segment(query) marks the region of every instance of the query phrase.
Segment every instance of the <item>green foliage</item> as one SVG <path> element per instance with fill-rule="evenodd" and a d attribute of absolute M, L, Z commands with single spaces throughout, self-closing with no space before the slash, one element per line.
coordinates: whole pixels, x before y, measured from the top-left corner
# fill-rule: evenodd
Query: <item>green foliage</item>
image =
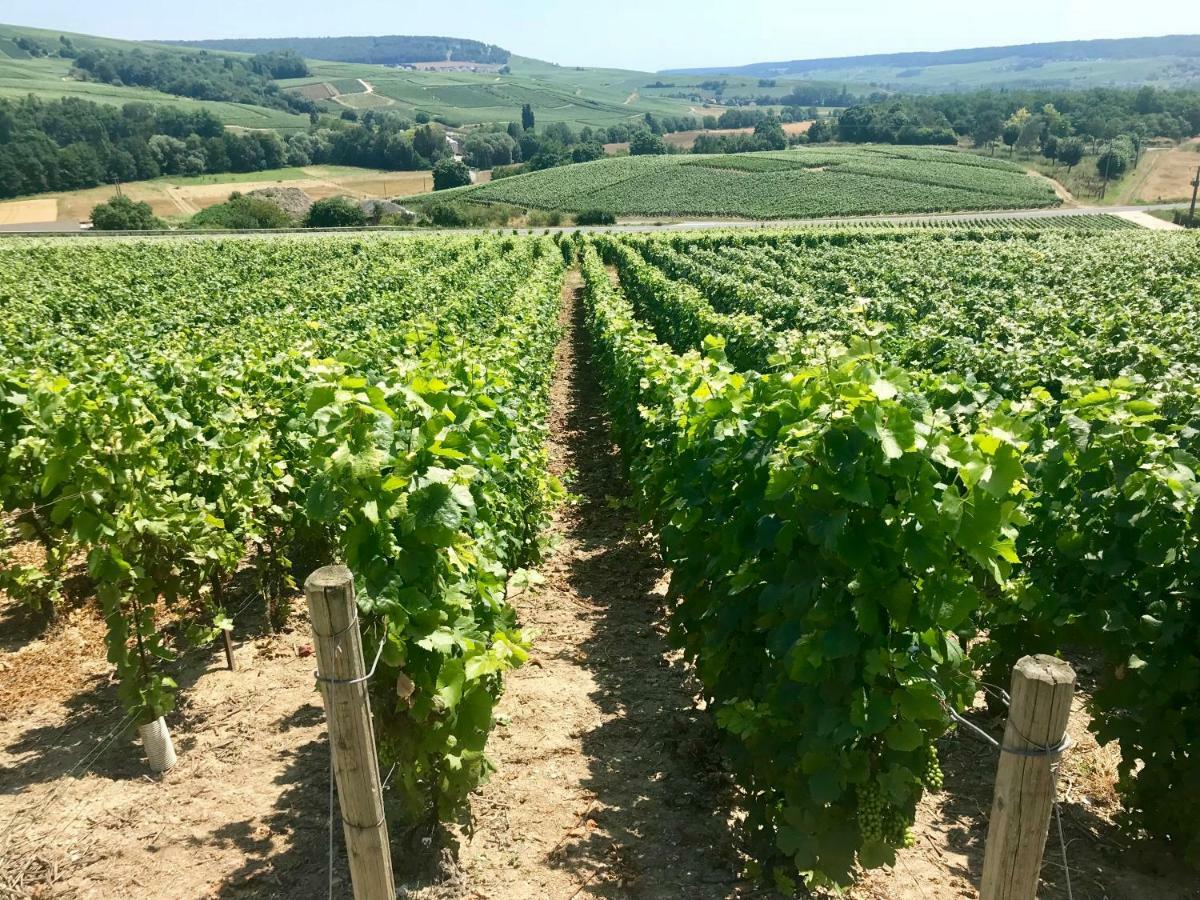
<path fill-rule="evenodd" d="M 125 197 L 117 197 L 97 205 L 92 210 L 91 219 L 94 229 L 106 231 L 151 230 L 165 228 L 164 223 L 155 216 L 152 209 L 148 203 L 131 200 Z"/>
<path fill-rule="evenodd" d="M 297 223 L 293 218 L 276 204 L 263 199 L 246 196 L 235 192 L 226 203 L 209 207 L 192 217 L 190 223 L 191 227 L 215 229 L 273 229 L 294 227 Z"/>
<path fill-rule="evenodd" d="M 249 60 L 231 55 L 141 49 L 123 49 L 92 47 L 79 53 L 75 60 L 75 71 L 81 79 L 114 84 L 152 88 L 170 94 L 204 100 L 218 100 L 255 105 L 299 113 L 308 113 L 316 109 L 314 103 L 299 95 L 280 91 L 272 82 L 271 67 L 293 68 L 304 61 L 296 58 L 258 57 Z"/>
<path fill-rule="evenodd" d="M 510 52 L 496 46 L 466 39 L 442 37 L 389 35 L 364 37 L 330 37 L 219 39 L 171 42 L 181 46 L 259 54 L 296 53 L 310 59 L 393 66 L 438 60 L 470 61 L 487 64 L 502 64 L 508 61 Z"/>
<path fill-rule="evenodd" d="M 748 802 L 747 833 L 758 859 L 783 874 L 806 873 L 816 882 L 847 884 L 855 866 L 886 863 L 912 817 L 925 777 L 935 784 L 927 746 L 949 726 L 943 702 L 962 704 L 974 693 L 961 641 L 986 591 L 1004 583 L 1011 567 L 1018 510 L 1010 494 L 1020 481 L 1020 443 L 984 421 L 971 432 L 930 407 L 930 396 L 942 388 L 932 378 L 919 383 L 884 362 L 871 342 L 826 351 L 780 372 L 738 371 L 725 361 L 724 340 L 708 336 L 683 355 L 659 343 L 612 287 L 595 249 L 584 252 L 587 304 L 617 435 L 629 461 L 641 508 L 659 532 L 664 558 L 672 568 L 673 635 L 692 661 L 727 741 L 733 766 Z"/>
<path fill-rule="evenodd" d="M 367 224 L 366 213 L 354 202 L 345 196 L 337 196 L 316 201 L 307 213 L 304 223 L 306 227 L 316 228 L 361 227 Z"/>
<path fill-rule="evenodd" d="M 648 130 L 642 130 L 634 134 L 630 141 L 630 152 L 631 156 L 663 155 L 668 151 L 662 137 Z"/>
<path fill-rule="evenodd" d="M 442 190 L 470 185 L 472 181 L 470 169 L 462 162 L 451 158 L 441 159 L 434 167 L 432 175 L 434 190 Z"/>
<path fill-rule="evenodd" d="M 521 209 L 503 204 L 480 204 L 456 200 L 436 200 L 425 205 L 422 210 L 422 223 L 447 228 L 467 227 L 478 228 L 503 227 L 513 219 L 523 214 Z"/>
<path fill-rule="evenodd" d="M 571 212 L 598 210 L 618 216 L 651 215 L 736 216 L 751 218 L 771 218 L 1047 206 L 1060 202 L 1047 183 L 1036 181 L 1006 162 L 953 151 L 891 147 L 822 147 L 770 153 L 750 153 L 728 156 L 637 156 L 610 158 L 577 165 L 556 167 L 474 186 L 467 192 L 470 199 Z"/>
<path fill-rule="evenodd" d="M 610 212 L 599 210 L 585 210 L 575 215 L 575 220 L 576 224 L 582 226 L 597 226 L 612 225 L 616 223 L 616 217 Z"/>
<path fill-rule="evenodd" d="M 409 824 L 453 816 L 490 767 L 482 753 L 504 672 L 524 660 L 526 644 L 507 599 L 513 579 L 538 555 L 540 530 L 560 489 L 546 468 L 545 417 L 564 256 L 551 241 L 473 238 L 338 239 L 6 246 L 0 292 L 21 299 L 0 327 L 0 502 L 60 558 L 85 557 L 105 615 L 109 659 L 117 671 L 121 701 L 142 721 L 167 713 L 174 700 L 173 661 L 182 648 L 212 641 L 230 621 L 223 585 L 247 565 L 256 591 L 280 597 L 294 568 L 304 573 L 336 557 L 355 573 L 369 654 L 385 642 L 380 672 L 371 685 L 382 758 L 397 765 L 392 813 Z M 41 598 L 27 572 L 7 572 L 34 602 L 54 603 L 53 584 Z"/>
<path fill-rule="evenodd" d="M 879 383 L 903 403 L 917 395 L 917 409 L 994 454 L 984 488 L 1009 511 L 998 571 L 974 556 L 996 583 L 965 603 L 970 616 L 953 628 L 962 640 L 985 628 L 972 653 L 994 682 L 1004 682 L 1017 656 L 1072 648 L 1094 653 L 1104 664 L 1090 707 L 1101 742 L 1120 740 L 1123 761 L 1119 788 L 1133 826 L 1166 841 L 1184 858 L 1198 860 L 1200 839 L 1189 802 L 1200 775 L 1191 747 L 1200 737 L 1200 668 L 1193 582 L 1197 564 L 1198 452 L 1195 427 L 1200 363 L 1193 284 L 1200 246 L 1191 235 L 1027 233 L 1000 228 L 922 233 L 918 230 L 747 233 L 597 240 L 618 268 L 633 311 L 678 353 L 717 345 L 751 383 L 755 370 L 796 375 L 815 357 L 827 362 L 869 333 L 874 364 L 900 366 Z M 712 526 L 735 536 L 741 509 L 706 508 L 695 521 L 676 512 L 730 493 L 762 514 L 748 498 L 757 452 L 725 460 L 750 435 L 760 438 L 781 414 L 760 412 L 759 399 L 717 393 L 716 400 L 754 425 L 717 431 L 729 446 L 700 455 L 677 499 L 669 496 L 662 512 L 696 532 Z M 688 565 L 704 565 L 683 596 L 707 596 L 727 566 L 745 579 L 746 592 L 768 582 L 747 556 L 723 558 L 714 546 L 682 551 Z M 669 379 L 656 369 L 639 382 L 641 417 L 673 427 L 699 427 L 704 415 L 679 398 L 671 415 L 654 415 L 653 391 Z M 874 787 L 858 795 L 869 815 L 869 835 L 899 842 L 902 807 L 882 805 Z M 695 651 L 703 673 L 705 652 L 724 675 L 741 640 L 726 636 Z M 902 526 L 920 495 L 906 490 L 868 502 L 895 511 L 888 524 Z M 675 437 L 632 442 L 634 455 L 663 451 L 686 461 L 686 443 Z M 823 512 L 816 525 L 841 533 L 841 519 L 823 504 L 821 488 L 794 504 Z M 806 473 L 828 464 L 828 448 L 811 448 L 790 467 Z M 703 630 L 738 621 L 732 600 L 715 606 L 724 613 L 698 617 Z M 676 477 L 636 468 L 651 493 Z M 748 520 L 734 546 L 761 548 Z M 707 483 L 728 470 L 734 484 L 709 489 Z M 697 398 L 724 383 L 709 374 Z M 802 571 L 824 573 L 805 555 Z M 852 465 L 865 464 L 861 448 L 853 448 Z M 865 865 L 882 857 L 863 848 Z M 926 764 L 924 784 L 939 780 Z M 879 439 L 895 438 L 895 428 L 886 426 Z M 660 525 L 665 550 L 672 531 Z M 617 408 L 635 409 L 627 396 Z"/>

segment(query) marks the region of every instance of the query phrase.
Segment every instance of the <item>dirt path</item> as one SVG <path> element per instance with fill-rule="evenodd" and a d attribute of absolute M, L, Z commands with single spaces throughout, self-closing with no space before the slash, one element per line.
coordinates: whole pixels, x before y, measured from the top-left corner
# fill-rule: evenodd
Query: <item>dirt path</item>
<path fill-rule="evenodd" d="M 1163 220 L 1144 212 L 1135 211 L 1133 212 L 1120 212 L 1115 215 L 1119 217 L 1149 230 L 1172 231 L 1184 230 L 1182 226 Z"/>
<path fill-rule="evenodd" d="M 1069 190 L 1061 183 L 1056 179 L 1052 178 L 1041 173 L 1031 168 L 1026 170 L 1029 175 L 1049 182 L 1062 204 L 1062 207 L 1074 207 L 1078 205 L 1076 200 Z"/>
<path fill-rule="evenodd" d="M 422 893 L 422 897 L 524 900 L 595 897 L 720 898 L 738 895 L 726 805 L 727 784 L 715 760 L 716 738 L 705 716 L 695 710 L 684 667 L 670 654 L 663 636 L 663 576 L 629 513 L 609 500 L 629 495 L 608 430 L 577 303 L 578 273 L 572 273 L 564 290 L 564 338 L 559 348 L 552 397 L 550 450 L 553 465 L 578 500 L 560 507 L 552 527 L 557 543 L 541 570 L 546 582 L 516 601 L 523 623 L 534 635 L 533 661 L 511 676 L 499 712 L 511 723 L 493 733 L 489 750 L 499 770 L 473 800 L 475 831 L 461 849 L 462 883 Z"/>

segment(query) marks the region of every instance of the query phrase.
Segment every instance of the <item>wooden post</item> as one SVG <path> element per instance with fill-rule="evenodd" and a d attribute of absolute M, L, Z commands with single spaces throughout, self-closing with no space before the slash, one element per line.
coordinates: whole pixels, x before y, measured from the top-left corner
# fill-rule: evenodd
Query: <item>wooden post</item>
<path fill-rule="evenodd" d="M 231 638 L 231 632 L 227 629 L 221 629 L 223 644 L 227 662 L 228 671 L 237 671 L 234 657 L 234 650 Z M 211 578 L 211 588 L 215 603 L 224 610 L 225 604 L 224 587 L 219 573 L 214 573 Z"/>
<path fill-rule="evenodd" d="M 305 592 L 314 632 L 319 682 L 327 715 L 331 749 L 355 900 L 395 900 L 395 887 L 370 708 L 365 669 L 351 572 L 343 565 L 318 569 L 305 582 Z"/>
<path fill-rule="evenodd" d="M 1074 692 L 1075 674 L 1071 666 L 1059 659 L 1044 655 L 1023 657 L 1013 669 L 1010 708 L 998 768 L 984 861 L 980 900 L 1035 900 L 1056 787 L 1052 766 L 1059 760 L 1059 753 L 1038 753 L 1045 748 L 1059 747 L 1064 738 Z"/>

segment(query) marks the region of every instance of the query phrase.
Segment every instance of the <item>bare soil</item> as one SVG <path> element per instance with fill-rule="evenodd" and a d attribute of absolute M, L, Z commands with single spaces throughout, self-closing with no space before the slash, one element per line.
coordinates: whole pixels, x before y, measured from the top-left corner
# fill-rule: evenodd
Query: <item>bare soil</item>
<path fill-rule="evenodd" d="M 1193 140 L 1169 149 L 1148 150 L 1143 157 L 1143 171 L 1129 193 L 1129 199 L 1135 203 L 1141 202 L 1156 203 L 1190 199 L 1192 190 L 1191 183 L 1200 167 L 1200 140 Z"/>
<path fill-rule="evenodd" d="M 461 830 L 459 859 L 443 866 L 445 881 L 407 885 L 403 895 L 421 899 L 723 898 L 774 895 L 739 876 L 737 793 L 722 766 L 715 727 L 698 701 L 690 673 L 665 640 L 665 572 L 625 501 L 631 493 L 608 431 L 572 273 L 564 289 L 563 328 L 551 398 L 551 462 L 574 496 L 556 511 L 542 582 L 516 600 L 523 624 L 535 637 L 532 660 L 510 676 L 489 750 L 499 770 L 472 798 L 473 827 Z M 50 624 L 0 594 L 0 898 L 306 898 L 326 895 L 332 873 L 334 897 L 350 896 L 339 827 L 329 865 L 329 759 L 322 711 L 313 684 L 309 628 L 298 597 L 287 629 L 270 635 L 259 604 L 237 617 L 237 672 L 227 672 L 219 649 L 194 650 L 178 665 L 182 701 L 169 720 L 179 754 L 179 766 L 161 778 L 150 776 L 103 659 L 103 622 L 86 596 Z M 1159 848 L 1134 843 L 1114 824 L 1120 810 L 1114 787 L 1118 749 L 1097 747 L 1083 706 L 1090 688 L 1088 660 L 1078 660 L 1082 686 L 1069 726 L 1076 743 L 1061 763 L 1060 802 L 1074 897 L 1084 900 L 1198 900 L 1200 881 Z M 992 747 L 959 731 L 940 742 L 947 789 L 920 804 L 914 848 L 901 852 L 896 867 L 869 872 L 846 896 L 854 900 L 946 900 L 977 897 L 997 753 Z M 1067 898 L 1057 830 L 1052 829 L 1043 870 L 1042 900 Z M 971 717 L 994 736 L 1003 726 L 983 709 L 982 697 Z M 23 563 L 37 562 L 36 545 L 13 544 L 10 552 Z"/>
<path fill-rule="evenodd" d="M 687 673 L 664 640 L 664 575 L 646 538 L 620 500 L 630 493 L 611 439 L 575 296 L 579 274 L 573 273 L 564 290 L 563 325 L 566 335 L 559 348 L 552 396 L 550 449 L 553 466 L 575 498 L 558 509 L 551 531 L 557 542 L 541 571 L 545 582 L 516 601 L 523 625 L 535 633 L 533 661 L 510 676 L 499 712 L 510 724 L 494 733 L 489 749 L 500 770 L 473 799 L 474 833 L 464 838 L 461 881 L 420 896 L 488 898 L 656 897 L 724 898 L 754 887 L 738 883 L 729 825 L 730 789 L 715 754 L 716 740 L 709 718 L 695 708 Z"/>

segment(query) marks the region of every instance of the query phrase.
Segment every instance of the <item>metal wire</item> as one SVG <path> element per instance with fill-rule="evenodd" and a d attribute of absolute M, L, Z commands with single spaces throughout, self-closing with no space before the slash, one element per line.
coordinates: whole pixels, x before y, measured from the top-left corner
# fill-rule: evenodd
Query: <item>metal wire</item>
<path fill-rule="evenodd" d="M 1032 748 L 1015 748 L 1005 746 L 985 731 L 956 712 L 943 695 L 942 706 L 952 719 L 969 729 L 989 744 L 1004 753 L 1026 757 L 1059 757 L 1050 765 L 1054 783 L 1054 797 L 1052 805 L 1058 832 L 1068 900 L 1074 900 L 1066 842 L 1061 817 L 1061 809 L 1057 794 L 1058 768 L 1061 761 L 1061 754 L 1075 745 L 1073 740 L 1068 733 L 1054 746 L 1042 746 L 1031 740 L 1014 727 L 1020 737 L 1033 746 Z M 999 697 L 1007 708 L 1011 706 L 1011 699 L 1007 691 L 992 685 L 981 683 L 985 691 Z"/>

